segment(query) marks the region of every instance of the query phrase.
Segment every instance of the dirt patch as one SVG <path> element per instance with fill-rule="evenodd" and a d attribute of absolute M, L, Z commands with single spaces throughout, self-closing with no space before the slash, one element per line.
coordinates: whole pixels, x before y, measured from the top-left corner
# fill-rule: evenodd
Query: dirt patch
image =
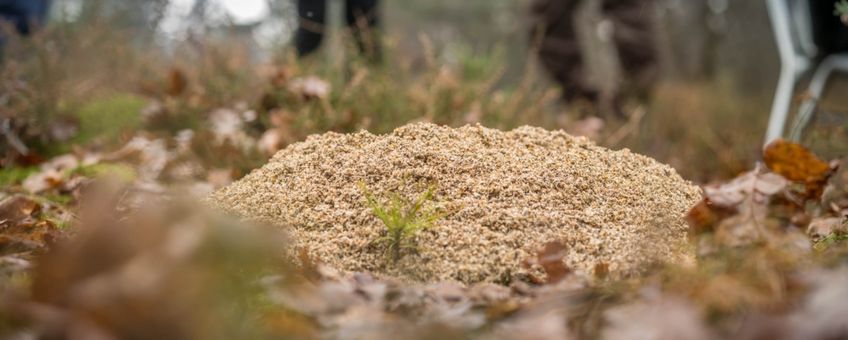
<path fill-rule="evenodd" d="M 329 133 L 312 136 L 277 153 L 268 164 L 211 196 L 213 204 L 248 219 L 285 226 L 290 231 L 298 247 L 334 267 L 349 271 L 370 271 L 417 281 L 456 280 L 463 282 L 508 282 L 538 269 L 522 267 L 522 261 L 533 256 L 535 249 L 547 242 L 558 241 L 566 245 L 565 264 L 579 273 L 591 274 L 596 265 L 605 264 L 613 277 L 633 273 L 652 261 L 687 261 L 685 212 L 701 198 L 699 189 L 681 178 L 673 168 L 627 150 L 614 151 L 594 145 L 590 140 L 539 128 L 523 127 L 507 132 L 476 126 L 453 128 L 424 123 L 404 125 L 387 135 Z M 384 247 L 375 242 L 386 230 L 366 205 L 360 182 L 377 196 L 395 193 L 414 199 L 430 183 L 436 187 L 436 205 L 448 214 L 417 235 L 418 250 L 395 263 L 387 260 Z"/>

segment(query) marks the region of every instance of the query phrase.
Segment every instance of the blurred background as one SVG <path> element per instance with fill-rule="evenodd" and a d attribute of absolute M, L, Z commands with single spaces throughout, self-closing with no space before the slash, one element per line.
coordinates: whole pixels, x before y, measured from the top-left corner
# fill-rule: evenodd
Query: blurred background
<path fill-rule="evenodd" d="M 381 133 L 415 119 L 454 125 L 476 123 L 505 129 L 526 124 L 562 129 L 587 136 L 610 148 L 629 148 L 675 166 L 686 178 L 702 182 L 730 177 L 750 167 L 760 153 L 781 64 L 764 1 L 707 0 L 701 1 L 664 0 L 608 2 L 592 1 L 494 0 L 383 1 L 379 3 L 381 62 L 375 64 L 358 54 L 344 22 L 344 1 L 328 0 L 322 48 L 305 58 L 296 58 L 293 38 L 298 27 L 297 5 L 291 0 L 53 0 L 45 27 L 26 38 L 9 36 L 4 53 L 1 108 L 4 117 L 17 117 L 16 136 L 43 158 L 70 150 L 71 145 L 105 145 L 126 141 L 133 131 L 177 131 L 202 127 L 215 110 L 225 108 L 258 116 L 240 126 L 256 145 L 275 150 L 310 133 L 366 129 Z M 845 143 L 836 141 L 845 128 L 831 121 L 825 126 L 838 129 L 806 141 L 828 158 L 845 151 Z M 297 98 L 289 97 L 292 86 L 319 92 Z M 245 162 L 243 171 L 262 163 L 265 155 Z M 6 165 L 27 161 L 18 156 L 6 156 Z M 845 105 L 821 105 L 838 113 Z"/>

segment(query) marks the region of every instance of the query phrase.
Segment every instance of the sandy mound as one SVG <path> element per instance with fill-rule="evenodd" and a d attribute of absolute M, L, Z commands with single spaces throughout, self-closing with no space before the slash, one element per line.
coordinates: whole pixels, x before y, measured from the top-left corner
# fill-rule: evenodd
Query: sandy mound
<path fill-rule="evenodd" d="M 528 273 L 521 265 L 543 243 L 559 240 L 568 247 L 565 263 L 571 268 L 588 275 L 598 263 L 606 263 L 614 276 L 631 273 L 651 261 L 677 261 L 689 257 L 685 249 L 686 227 L 682 216 L 700 197 L 699 189 L 680 178 L 672 168 L 627 150 L 612 151 L 563 132 L 526 127 L 506 132 L 471 125 L 457 129 L 422 123 L 404 126 L 387 135 L 325 133 L 292 145 L 276 154 L 267 165 L 212 195 L 211 202 L 245 218 L 288 227 L 298 245 L 326 263 L 343 270 L 379 272 L 419 281 L 455 279 L 467 283 L 483 281 L 506 282 Z M 379 198 L 393 192 L 412 198 L 417 197 L 426 183 L 435 183 L 437 203 L 448 214 L 417 236 L 418 251 L 405 256 L 397 263 L 388 262 L 385 248 L 374 242 L 383 235 L 385 228 L 366 205 L 360 181 Z"/>

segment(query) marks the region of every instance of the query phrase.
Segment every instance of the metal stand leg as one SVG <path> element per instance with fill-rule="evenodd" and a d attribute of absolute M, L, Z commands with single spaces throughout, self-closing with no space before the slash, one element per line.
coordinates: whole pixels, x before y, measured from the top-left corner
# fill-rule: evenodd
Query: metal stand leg
<path fill-rule="evenodd" d="M 801 105 L 799 112 L 792 125 L 788 136 L 790 140 L 797 142 L 799 141 L 804 130 L 807 126 L 815 113 L 818 102 L 822 96 L 831 75 L 835 72 L 839 71 L 848 73 L 848 54 L 840 54 L 827 57 L 816 70 L 811 80 L 808 91 L 808 97 Z"/>
<path fill-rule="evenodd" d="M 793 70 L 788 69 L 784 67 L 781 72 L 774 98 L 767 128 L 765 144 L 781 137 L 788 114 L 793 92 L 799 75 Z"/>
<path fill-rule="evenodd" d="M 806 56 L 800 53 L 793 42 L 793 38 L 790 30 L 791 24 L 789 6 L 787 0 L 766 0 L 767 7 L 771 21 L 781 61 L 781 72 L 771 112 L 765 139 L 765 145 L 783 135 L 783 134 L 792 98 L 793 91 L 800 76 L 810 68 L 811 60 Z"/>

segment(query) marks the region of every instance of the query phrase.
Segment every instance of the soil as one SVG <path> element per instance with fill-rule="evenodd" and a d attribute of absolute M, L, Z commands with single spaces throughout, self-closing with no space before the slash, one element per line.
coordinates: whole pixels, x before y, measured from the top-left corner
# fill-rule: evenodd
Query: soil
<path fill-rule="evenodd" d="M 564 132 L 524 126 L 507 132 L 476 126 L 454 128 L 414 122 L 381 136 L 364 131 L 353 134 L 325 133 L 291 145 L 277 153 L 267 164 L 236 182 L 214 193 L 209 199 L 214 205 L 250 220 L 282 226 L 292 235 L 296 251 L 305 250 L 313 258 L 344 271 L 366 271 L 421 282 L 453 280 L 465 283 L 488 282 L 504 283 L 541 273 L 539 266 L 525 265 L 541 246 L 554 240 L 566 246 L 564 264 L 579 274 L 590 276 L 597 265 L 605 266 L 612 277 L 628 276 L 653 263 L 689 261 L 693 258 L 687 244 L 684 215 L 702 196 L 699 188 L 681 178 L 673 168 L 627 150 L 614 151 L 598 146 L 586 138 L 571 136 Z M 396 194 L 415 200 L 429 185 L 435 186 L 435 199 L 426 207 L 446 212 L 431 226 L 415 236 L 416 251 L 409 251 L 397 262 L 390 261 L 385 246 L 376 241 L 385 235 L 385 227 L 367 205 L 362 184 L 378 198 Z"/>

